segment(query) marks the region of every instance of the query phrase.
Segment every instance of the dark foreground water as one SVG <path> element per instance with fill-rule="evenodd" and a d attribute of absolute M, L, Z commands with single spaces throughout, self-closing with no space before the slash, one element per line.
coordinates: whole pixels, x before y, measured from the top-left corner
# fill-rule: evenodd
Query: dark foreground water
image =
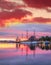
<path fill-rule="evenodd" d="M 33 49 L 35 50 L 32 50 L 28 47 L 30 46 L 22 45 L 18 46 L 20 47 L 16 46 L 16 44 L 11 44 L 11 47 L 10 44 L 6 46 L 0 44 L 0 65 L 51 65 L 51 50 L 47 49 L 49 50 L 46 49 L 42 49 L 37 46 Z M 1 46 L 2 46 L 2 47 L 1 48 Z M 7 48 L 7 46 L 8 46 L 8 47 Z"/>

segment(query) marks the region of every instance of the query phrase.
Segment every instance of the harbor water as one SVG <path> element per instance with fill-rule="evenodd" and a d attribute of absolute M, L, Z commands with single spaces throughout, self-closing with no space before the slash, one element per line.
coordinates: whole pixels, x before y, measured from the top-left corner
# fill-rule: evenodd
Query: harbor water
<path fill-rule="evenodd" d="M 38 46 L 34 46 L 34 48 L 32 50 L 31 47 L 29 45 L 19 44 L 21 45 L 14 43 L 15 44 L 11 43 L 0 43 L 0 65 L 51 65 L 51 48 L 40 48 L 43 47 L 39 44 Z"/>

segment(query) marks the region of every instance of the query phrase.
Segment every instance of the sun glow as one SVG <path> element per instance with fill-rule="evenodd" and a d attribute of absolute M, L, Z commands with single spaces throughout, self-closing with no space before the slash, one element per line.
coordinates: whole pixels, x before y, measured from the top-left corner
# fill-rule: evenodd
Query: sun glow
<path fill-rule="evenodd" d="M 0 46 L 1 50 L 3 48 L 16 48 L 16 44 L 11 44 L 5 43 L 1 43 Z"/>
<path fill-rule="evenodd" d="M 9 26 L 21 24 L 20 20 L 16 19 L 12 18 L 14 19 L 5 20 L 6 23 L 5 24 L 6 27 Z"/>
<path fill-rule="evenodd" d="M 51 24 L 51 22 L 46 22 L 46 24 Z"/>
<path fill-rule="evenodd" d="M 21 38 L 21 41 L 27 40 L 27 38 Z"/>
<path fill-rule="evenodd" d="M 4 40 L 8 41 L 12 40 L 13 41 L 17 40 L 14 38 L 0 38 L 0 41 L 4 41 Z"/>

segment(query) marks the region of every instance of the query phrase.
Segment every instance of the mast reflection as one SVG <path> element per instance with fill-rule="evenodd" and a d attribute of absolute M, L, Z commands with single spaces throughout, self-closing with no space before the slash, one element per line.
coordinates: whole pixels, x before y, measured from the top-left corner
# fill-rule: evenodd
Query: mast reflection
<path fill-rule="evenodd" d="M 31 52 L 33 53 L 33 56 L 35 56 L 36 45 L 33 44 L 27 45 L 26 44 L 16 44 L 16 47 L 17 49 L 21 49 L 22 50 L 22 54 L 23 54 L 23 52 L 25 52 L 25 54 L 27 56 L 29 55 L 29 51 L 31 55 Z M 32 51 L 30 52 L 30 51 Z"/>

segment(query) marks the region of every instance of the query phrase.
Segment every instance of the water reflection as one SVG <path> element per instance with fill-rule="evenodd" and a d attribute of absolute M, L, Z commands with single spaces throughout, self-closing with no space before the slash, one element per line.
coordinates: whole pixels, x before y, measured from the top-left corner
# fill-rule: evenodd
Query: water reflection
<path fill-rule="evenodd" d="M 45 44 L 38 44 L 38 45 L 35 45 L 35 44 L 30 44 L 30 45 L 27 45 L 27 44 L 21 44 L 21 43 L 20 44 L 16 44 L 16 43 L 13 44 L 12 42 L 11 47 L 10 44 L 8 44 L 10 46 L 8 49 L 7 47 L 6 48 L 4 47 L 4 48 L 0 48 L 0 65 L 51 65 L 51 50 L 50 50 L 51 49 L 51 45 L 49 44 L 48 45 L 45 45 Z M 46 49 L 48 49 L 48 51 Z M 49 63 L 47 61 L 49 61 Z M 1 43 L 0 46 L 1 46 Z M 42 62 L 40 63 L 40 62 Z M 45 62 L 43 63 L 43 62 Z M 4 43 L 5 44 L 5 43 Z M 41 63 L 42 63 L 42 64 Z M 47 63 L 48 63 L 48 64 Z"/>
<path fill-rule="evenodd" d="M 37 46 L 43 50 L 46 49 L 47 50 L 51 50 L 51 44 L 40 44 Z"/>
<path fill-rule="evenodd" d="M 30 45 L 20 44 L 16 44 L 16 48 L 19 49 L 21 49 L 23 55 L 25 51 L 25 55 L 28 56 L 30 54 L 36 55 L 35 54 L 35 50 L 36 46 L 31 44 Z"/>
<path fill-rule="evenodd" d="M 35 44 L 26 45 L 26 44 L 16 44 L 16 47 L 17 49 L 21 49 L 22 50 L 22 52 L 24 52 L 25 51 L 26 56 L 28 56 L 29 54 L 31 54 L 35 56 L 35 54 L 38 54 L 39 53 L 39 54 L 45 54 L 47 51 L 43 51 L 43 50 L 51 50 L 51 44 L 41 44 L 41 43 L 37 44 L 36 46 Z M 37 48 L 39 48 L 37 49 Z M 39 49 L 39 50 L 38 49 Z M 42 49 L 42 50 L 41 49 Z M 40 50 L 41 50 L 41 51 Z M 50 51 L 51 52 L 51 51 Z M 22 54 L 23 54 L 23 53 Z"/>
<path fill-rule="evenodd" d="M 42 44 L 40 43 L 36 45 L 34 44 L 27 45 L 23 44 L 16 44 L 16 48 L 22 48 L 20 47 L 25 48 L 26 47 L 27 51 L 29 47 L 30 50 L 36 50 L 36 47 L 38 47 L 42 49 L 43 51 L 43 49 L 50 50 L 51 50 L 51 44 Z"/>

